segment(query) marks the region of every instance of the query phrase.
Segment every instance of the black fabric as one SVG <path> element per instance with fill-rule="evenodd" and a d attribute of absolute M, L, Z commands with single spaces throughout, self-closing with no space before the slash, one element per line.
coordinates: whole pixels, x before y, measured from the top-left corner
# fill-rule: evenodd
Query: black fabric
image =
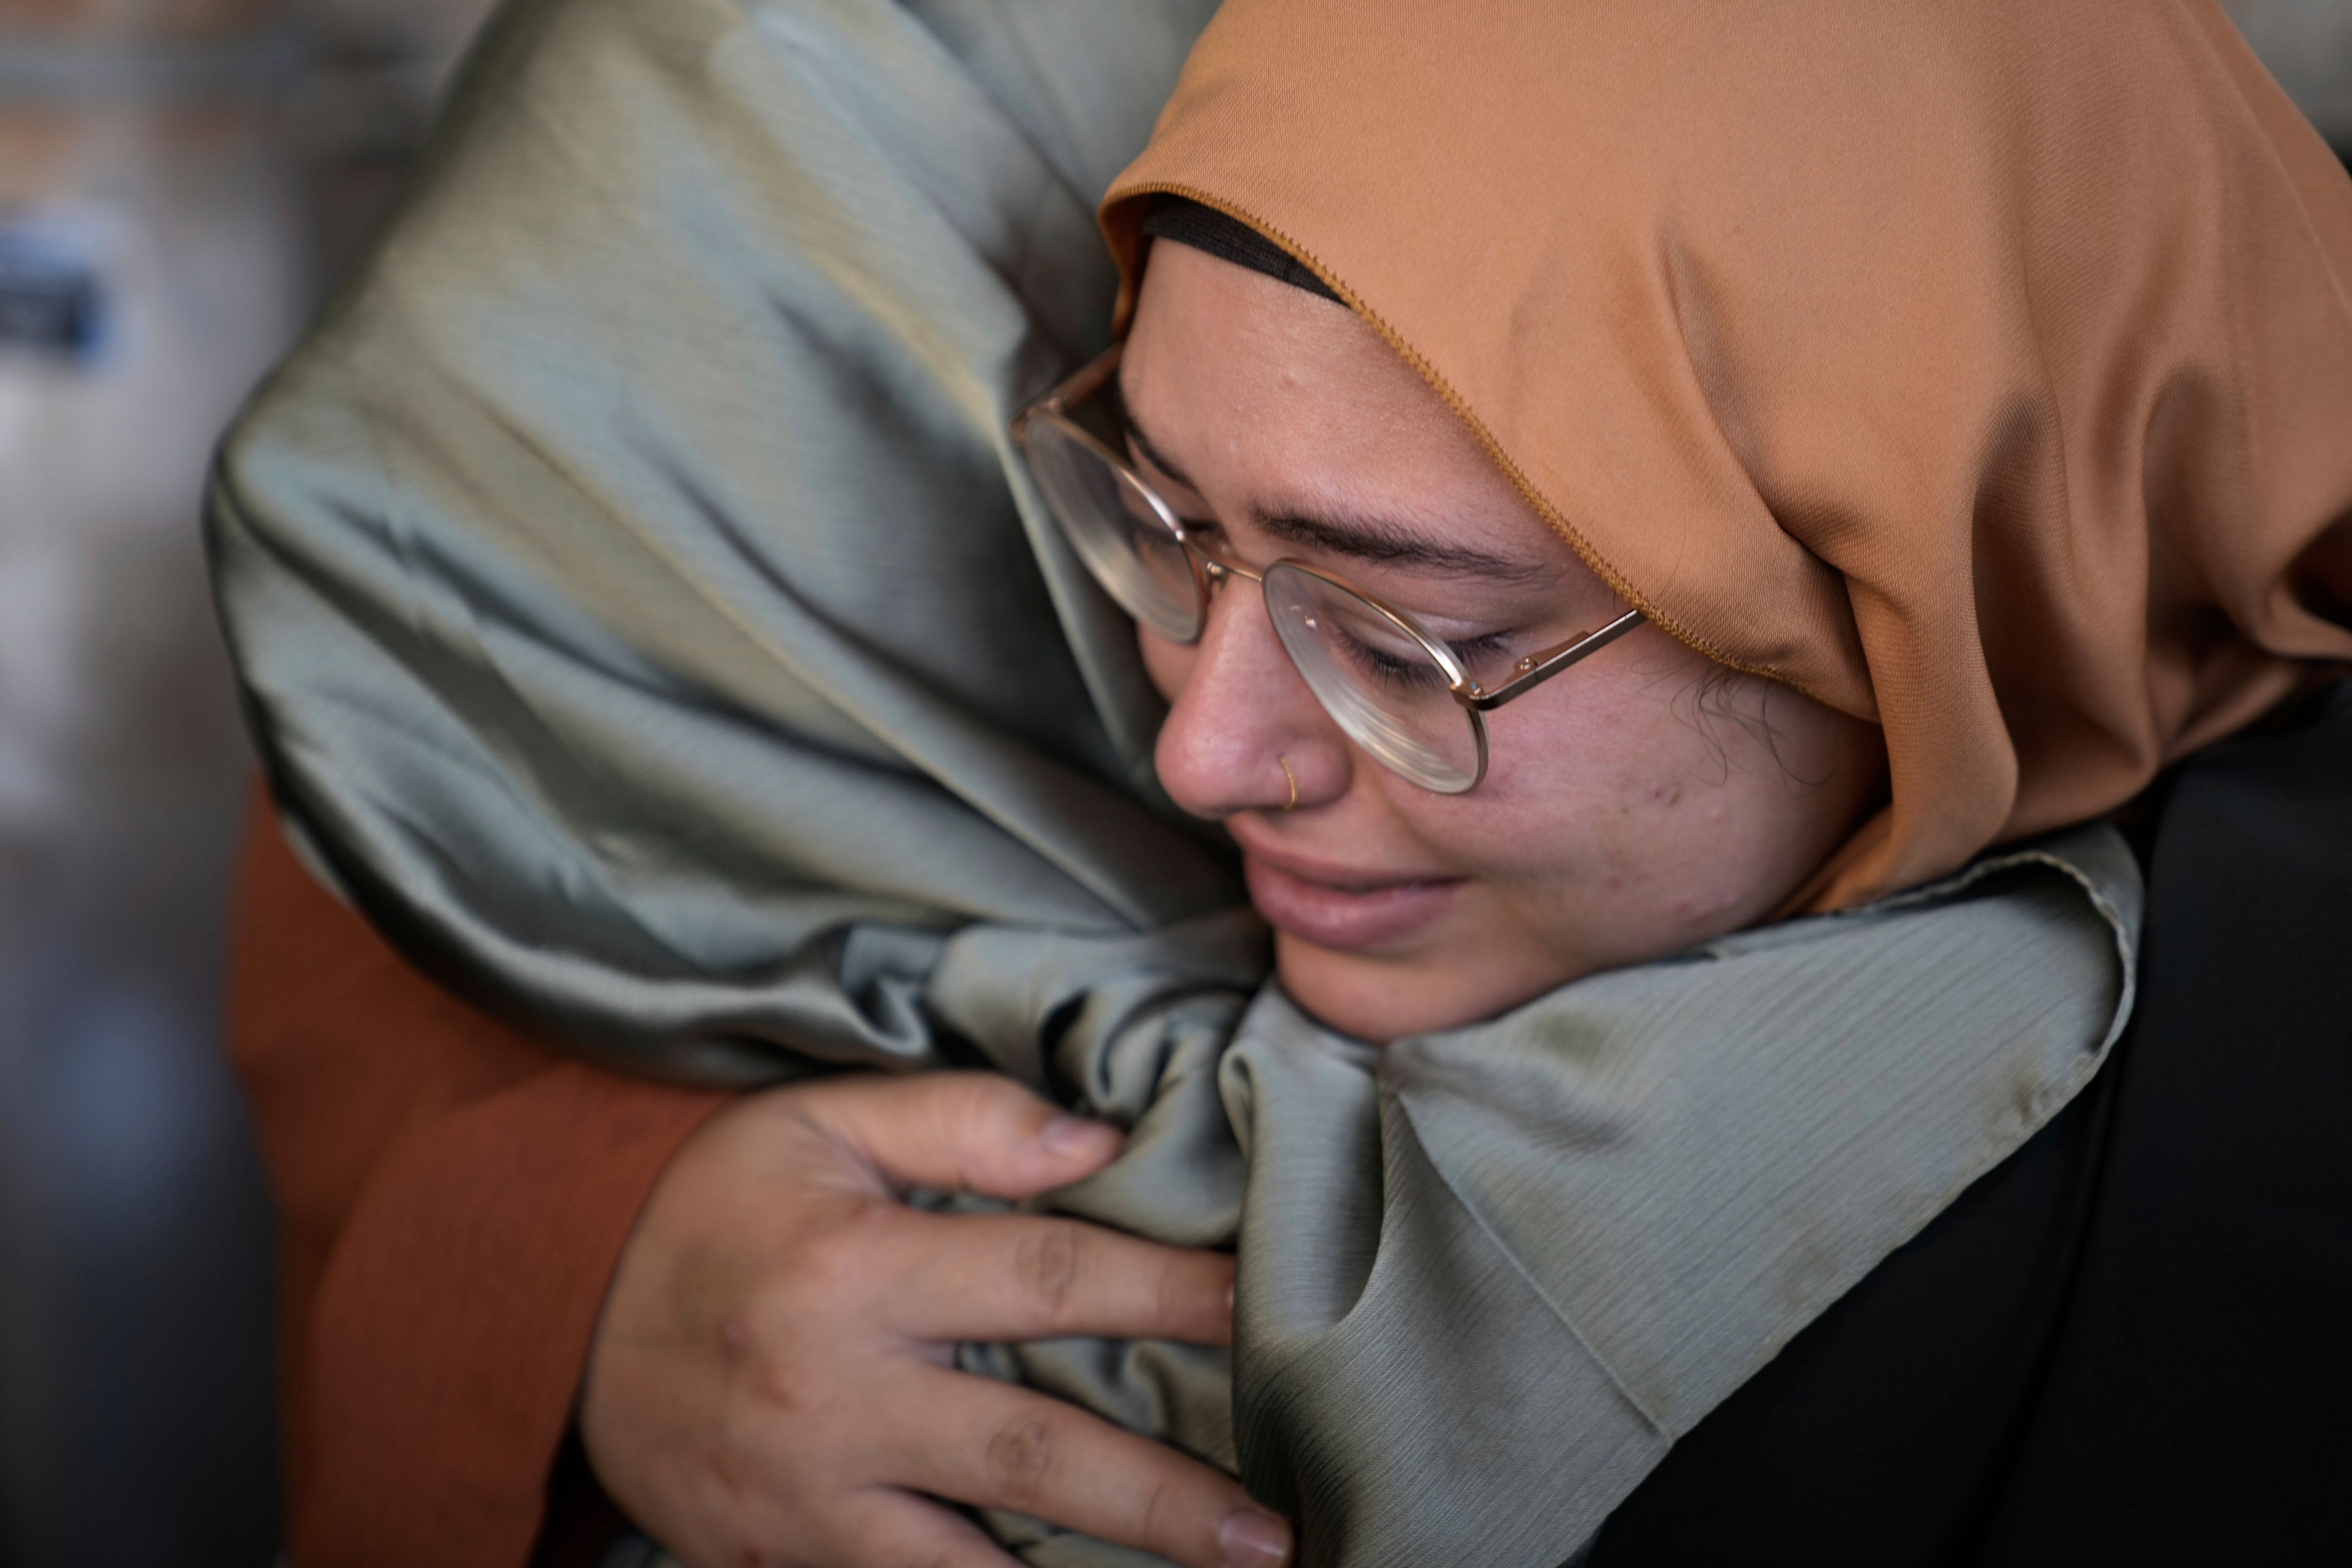
<path fill-rule="evenodd" d="M 1724 1563 L 1772 1559 L 1796 1542 L 1811 1563 L 1916 1564 L 1968 1562 L 1948 1549 L 1969 1535 L 2001 1481 L 2002 1458 L 2033 1398 L 2045 1354 L 2063 1326 L 2070 1284 L 2087 1234 L 2102 1158 L 2108 1146 L 2122 1060 L 2116 1058 L 2053 1122 L 1967 1192 L 1913 1242 L 1893 1255 L 1685 1438 L 1608 1521 L 1589 1561 L 1595 1565 Z"/>
<path fill-rule="evenodd" d="M 2037 1568 L 2113 1563 L 2352 1563 L 2352 685 L 2337 685 L 2292 726 L 2237 739 L 2195 761 L 2175 779 L 2153 837 L 2140 1002 L 2131 1032 L 2078 1101 L 1868 1278 L 1685 1438 L 1606 1524 L 1586 1561 L 1595 1568 L 1800 1559 L 1811 1563 Z"/>
<path fill-rule="evenodd" d="M 1141 226 L 1146 236 L 1171 240 L 1250 268 L 1343 304 L 1339 296 L 1319 277 L 1255 229 L 1213 208 L 1184 197 L 1165 194 L 1155 196 Z"/>

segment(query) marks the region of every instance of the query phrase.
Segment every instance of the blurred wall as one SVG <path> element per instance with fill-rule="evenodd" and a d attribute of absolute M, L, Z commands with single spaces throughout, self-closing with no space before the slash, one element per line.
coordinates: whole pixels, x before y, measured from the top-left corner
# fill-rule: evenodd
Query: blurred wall
<path fill-rule="evenodd" d="M 2224 0 L 2225 5 L 2253 48 L 2327 139 L 2352 162 L 2352 0 Z"/>
<path fill-rule="evenodd" d="M 210 447 L 253 381 L 293 337 L 316 294 L 373 230 L 425 123 L 435 85 L 477 17 L 478 1 L 0 0 L 0 1564 L 266 1564 L 276 1553 L 270 1244 L 267 1206 L 243 1112 L 216 1047 L 227 879 L 250 764 L 206 595 L 195 516 Z"/>

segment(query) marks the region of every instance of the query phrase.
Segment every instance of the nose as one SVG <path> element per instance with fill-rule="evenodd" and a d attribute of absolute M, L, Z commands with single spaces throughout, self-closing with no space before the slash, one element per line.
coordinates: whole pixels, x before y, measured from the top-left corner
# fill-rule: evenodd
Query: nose
<path fill-rule="evenodd" d="M 1245 810 L 1281 812 L 1291 803 L 1295 778 L 1297 810 L 1326 803 L 1345 793 L 1353 765 L 1346 741 L 1282 648 L 1255 585 L 1230 578 L 1213 598 L 1193 661 L 1159 736 L 1154 759 L 1162 786 L 1180 807 L 1197 816 L 1220 819 Z"/>

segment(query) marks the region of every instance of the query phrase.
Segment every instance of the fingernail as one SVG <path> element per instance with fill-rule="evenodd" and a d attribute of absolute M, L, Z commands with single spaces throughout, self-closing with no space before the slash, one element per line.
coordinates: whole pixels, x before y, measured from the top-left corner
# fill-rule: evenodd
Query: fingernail
<path fill-rule="evenodd" d="M 1238 1509 L 1227 1514 L 1217 1527 L 1216 1537 L 1222 1562 L 1228 1568 L 1264 1568 L 1287 1561 L 1291 1534 L 1286 1521 L 1254 1509 Z"/>
<path fill-rule="evenodd" d="M 1049 1153 L 1065 1158 L 1100 1153 L 1118 1137 L 1117 1130 L 1102 1122 L 1065 1115 L 1053 1118 L 1040 1131 L 1037 1141 Z"/>

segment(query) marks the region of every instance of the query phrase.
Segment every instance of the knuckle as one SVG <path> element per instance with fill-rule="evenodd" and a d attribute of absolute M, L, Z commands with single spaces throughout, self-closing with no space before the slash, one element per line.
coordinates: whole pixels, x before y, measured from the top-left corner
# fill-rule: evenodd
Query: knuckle
<path fill-rule="evenodd" d="M 1060 1312 L 1077 1284 L 1087 1244 L 1083 1230 L 1074 1222 L 1053 1221 L 1039 1225 L 1025 1235 L 1015 1251 L 1015 1265 L 1021 1289 L 1050 1312 Z"/>
<path fill-rule="evenodd" d="M 963 1099 L 963 1103 L 975 1113 L 995 1116 L 1021 1116 L 1037 1103 L 1037 1097 L 1014 1079 L 1000 1072 L 966 1070 L 945 1075 Z"/>
<path fill-rule="evenodd" d="M 770 1313 L 758 1305 L 743 1305 L 718 1319 L 712 1329 L 714 1346 L 729 1381 L 756 1403 L 797 1404 L 797 1378 L 791 1369 L 792 1356 L 773 1331 Z"/>
<path fill-rule="evenodd" d="M 1171 1255 L 1161 1258 L 1159 1265 L 1153 1306 L 1160 1324 L 1173 1328 L 1189 1324 L 1195 1316 L 1199 1294 L 1192 1275 L 1180 1258 Z"/>
<path fill-rule="evenodd" d="M 728 1314 L 716 1326 L 717 1351 L 744 1421 L 759 1422 L 782 1412 L 805 1413 L 824 1403 L 827 1360 L 804 1329 L 790 1302 L 771 1302 Z"/>
<path fill-rule="evenodd" d="M 971 1129 L 992 1128 L 1007 1109 L 1003 1090 L 1010 1086 L 1009 1081 L 992 1074 L 975 1072 L 944 1072 L 927 1079 L 934 1113 L 950 1126 Z"/>
<path fill-rule="evenodd" d="M 1161 1542 L 1171 1538 L 1180 1501 L 1172 1478 L 1163 1474 L 1154 1478 L 1150 1484 L 1143 1500 L 1138 1521 L 1140 1536 L 1147 1542 Z"/>
<path fill-rule="evenodd" d="M 788 1293 L 814 1304 L 841 1305 L 857 1300 L 872 1290 L 876 1270 L 876 1252 L 870 1232 L 855 1221 L 831 1226 L 802 1241 L 783 1285 Z"/>
<path fill-rule="evenodd" d="M 738 1382 L 757 1385 L 765 1384 L 777 1359 L 776 1348 L 763 1329 L 757 1311 L 740 1310 L 730 1313 L 718 1323 L 715 1332 L 716 1347 L 729 1375 Z"/>
<path fill-rule="evenodd" d="M 734 1513 L 748 1513 L 758 1505 L 762 1490 L 761 1479 L 750 1460 L 748 1446 L 740 1432 L 744 1423 L 732 1410 L 722 1415 L 718 1424 L 720 1440 L 704 1460 L 708 1481 L 725 1509 Z"/>
<path fill-rule="evenodd" d="M 765 1415 L 796 1412 L 818 1402 L 813 1369 L 795 1356 L 768 1349 L 740 1364 L 736 1373 L 753 1408 Z"/>
<path fill-rule="evenodd" d="M 955 1150 L 961 1180 L 972 1184 L 1001 1166 L 1011 1152 L 1027 1142 L 1027 1092 L 1010 1080 L 995 1074 L 959 1073 L 942 1077 L 932 1106 L 939 1124 L 937 1136 L 943 1145 Z"/>
<path fill-rule="evenodd" d="M 998 1430 L 987 1446 L 985 1463 L 991 1482 L 1007 1502 L 1019 1509 L 1043 1497 L 1055 1463 L 1055 1436 L 1048 1424 L 1041 1418 L 1027 1416 L 1015 1419 Z"/>

